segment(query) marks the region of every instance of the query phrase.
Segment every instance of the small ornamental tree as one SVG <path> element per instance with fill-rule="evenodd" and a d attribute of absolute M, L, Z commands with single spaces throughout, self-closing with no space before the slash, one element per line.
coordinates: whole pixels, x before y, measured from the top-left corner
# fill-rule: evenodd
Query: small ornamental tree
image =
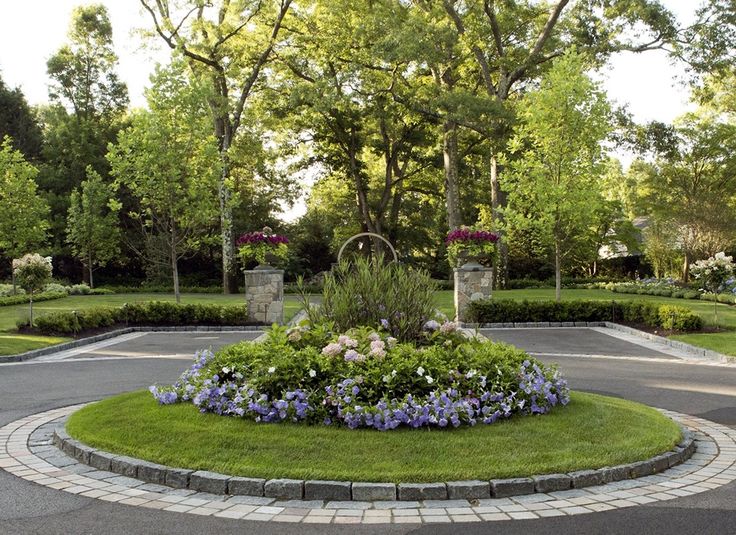
<path fill-rule="evenodd" d="M 718 302 L 717 297 L 718 293 L 725 289 L 728 281 L 734 273 L 734 265 L 732 256 L 726 256 L 724 252 L 719 252 L 714 257 L 696 262 L 691 268 L 691 272 L 696 279 L 700 282 L 702 290 L 713 294 L 714 308 L 714 315 L 716 327 L 718 327 L 717 306 Z"/>
<path fill-rule="evenodd" d="M 22 258 L 13 260 L 13 274 L 16 281 L 29 295 L 30 314 L 29 325 L 33 327 L 33 295 L 35 291 L 41 291 L 44 287 L 51 279 L 52 271 L 51 257 L 43 257 L 36 253 L 24 255 Z"/>

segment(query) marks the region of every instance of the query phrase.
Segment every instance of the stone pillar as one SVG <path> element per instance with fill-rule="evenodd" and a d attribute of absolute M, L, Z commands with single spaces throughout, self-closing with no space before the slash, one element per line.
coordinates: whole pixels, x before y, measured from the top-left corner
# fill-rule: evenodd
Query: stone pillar
<path fill-rule="evenodd" d="M 248 321 L 263 323 L 269 325 L 274 323 L 283 324 L 284 287 L 283 289 L 284 271 L 271 268 L 245 271 L 245 297 L 248 309 Z"/>
<path fill-rule="evenodd" d="M 490 298 L 492 294 L 493 272 L 492 268 L 488 268 L 478 265 L 467 264 L 459 268 L 454 268 L 454 300 L 456 315 L 455 320 L 461 322 L 466 322 L 466 311 L 468 306 L 471 301 Z"/>

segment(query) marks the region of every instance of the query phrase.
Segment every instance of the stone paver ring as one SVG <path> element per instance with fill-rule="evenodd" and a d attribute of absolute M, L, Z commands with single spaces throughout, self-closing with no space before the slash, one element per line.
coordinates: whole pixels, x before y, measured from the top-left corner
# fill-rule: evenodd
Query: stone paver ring
<path fill-rule="evenodd" d="M 65 454 L 51 443 L 53 431 L 63 419 L 82 406 L 60 408 L 22 418 L 0 428 L 0 468 L 16 476 L 53 489 L 100 500 L 154 509 L 235 519 L 299 523 L 350 524 L 478 522 L 484 521 L 517 520 L 592 513 L 664 501 L 708 491 L 736 480 L 736 430 L 704 419 L 664 410 L 664 414 L 691 430 L 695 439 L 696 452 L 685 462 L 654 475 L 577 489 L 546 492 L 502 498 L 472 500 L 366 501 L 279 500 L 267 497 L 218 495 L 187 489 L 175 489 L 88 466 Z"/>

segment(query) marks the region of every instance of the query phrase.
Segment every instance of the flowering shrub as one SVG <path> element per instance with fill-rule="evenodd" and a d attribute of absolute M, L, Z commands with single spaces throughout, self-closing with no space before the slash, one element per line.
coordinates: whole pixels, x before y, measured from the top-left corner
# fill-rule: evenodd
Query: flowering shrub
<path fill-rule="evenodd" d="M 273 233 L 269 227 L 264 227 L 263 231 L 259 231 L 243 234 L 236 241 L 239 254 L 244 264 L 255 261 L 262 265 L 269 264 L 272 260 L 266 257 L 271 256 L 281 261 L 286 260 L 288 253 L 287 245 L 289 241 L 285 236 Z"/>
<path fill-rule="evenodd" d="M 30 314 L 29 323 L 33 326 L 33 296 L 34 292 L 41 291 L 51 278 L 52 272 L 52 261 L 51 257 L 43 257 L 36 253 L 25 255 L 19 259 L 13 259 L 12 264 L 13 274 L 17 283 L 30 294 Z"/>
<path fill-rule="evenodd" d="M 546 367 L 511 346 L 464 338 L 452 324 L 427 325 L 427 336 L 433 338 L 432 345 L 421 347 L 399 341 L 380 329 L 362 328 L 334 334 L 329 327 L 303 325 L 292 329 L 274 328 L 264 343 L 246 342 L 229 347 L 215 355 L 207 351 L 196 354 L 194 363 L 173 386 L 165 388 L 152 386 L 150 390 L 161 405 L 188 401 L 204 412 L 249 418 L 259 422 L 296 422 L 387 430 L 399 427 L 456 427 L 463 425 L 487 424 L 516 415 L 545 413 L 555 406 L 569 402 L 569 391 L 566 383 L 555 369 Z"/>
<path fill-rule="evenodd" d="M 717 316 L 717 294 L 726 291 L 730 286 L 735 270 L 732 256 L 726 256 L 724 252 L 719 252 L 714 257 L 696 262 L 691 268 L 691 272 L 696 279 L 700 282 L 702 291 L 714 294 L 714 311 L 716 326 L 718 321 Z"/>
<path fill-rule="evenodd" d="M 500 237 L 495 233 L 483 230 L 476 230 L 463 227 L 451 231 L 447 236 L 445 242 L 448 252 L 448 260 L 452 266 L 458 266 L 464 263 L 466 257 L 489 258 L 493 255 L 495 249 L 495 245 Z"/>

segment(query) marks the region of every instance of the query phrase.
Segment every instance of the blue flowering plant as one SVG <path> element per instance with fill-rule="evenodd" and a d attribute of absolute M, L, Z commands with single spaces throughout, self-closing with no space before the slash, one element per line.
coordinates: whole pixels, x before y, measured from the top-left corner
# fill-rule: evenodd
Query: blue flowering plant
<path fill-rule="evenodd" d="M 242 342 L 215 353 L 205 351 L 197 354 L 194 363 L 172 387 L 150 387 L 160 404 L 193 403 L 200 411 L 264 422 L 293 422 L 386 430 L 400 428 L 449 428 L 492 423 L 515 416 L 544 414 L 556 406 L 569 403 L 568 385 L 555 368 L 546 366 L 514 347 L 465 337 L 454 324 L 429 321 L 425 327 L 425 335 L 434 342 L 427 345 L 399 341 L 383 328 L 360 327 L 343 332 L 333 331 L 330 325 L 301 325 L 290 329 L 273 328 L 263 343 Z"/>

